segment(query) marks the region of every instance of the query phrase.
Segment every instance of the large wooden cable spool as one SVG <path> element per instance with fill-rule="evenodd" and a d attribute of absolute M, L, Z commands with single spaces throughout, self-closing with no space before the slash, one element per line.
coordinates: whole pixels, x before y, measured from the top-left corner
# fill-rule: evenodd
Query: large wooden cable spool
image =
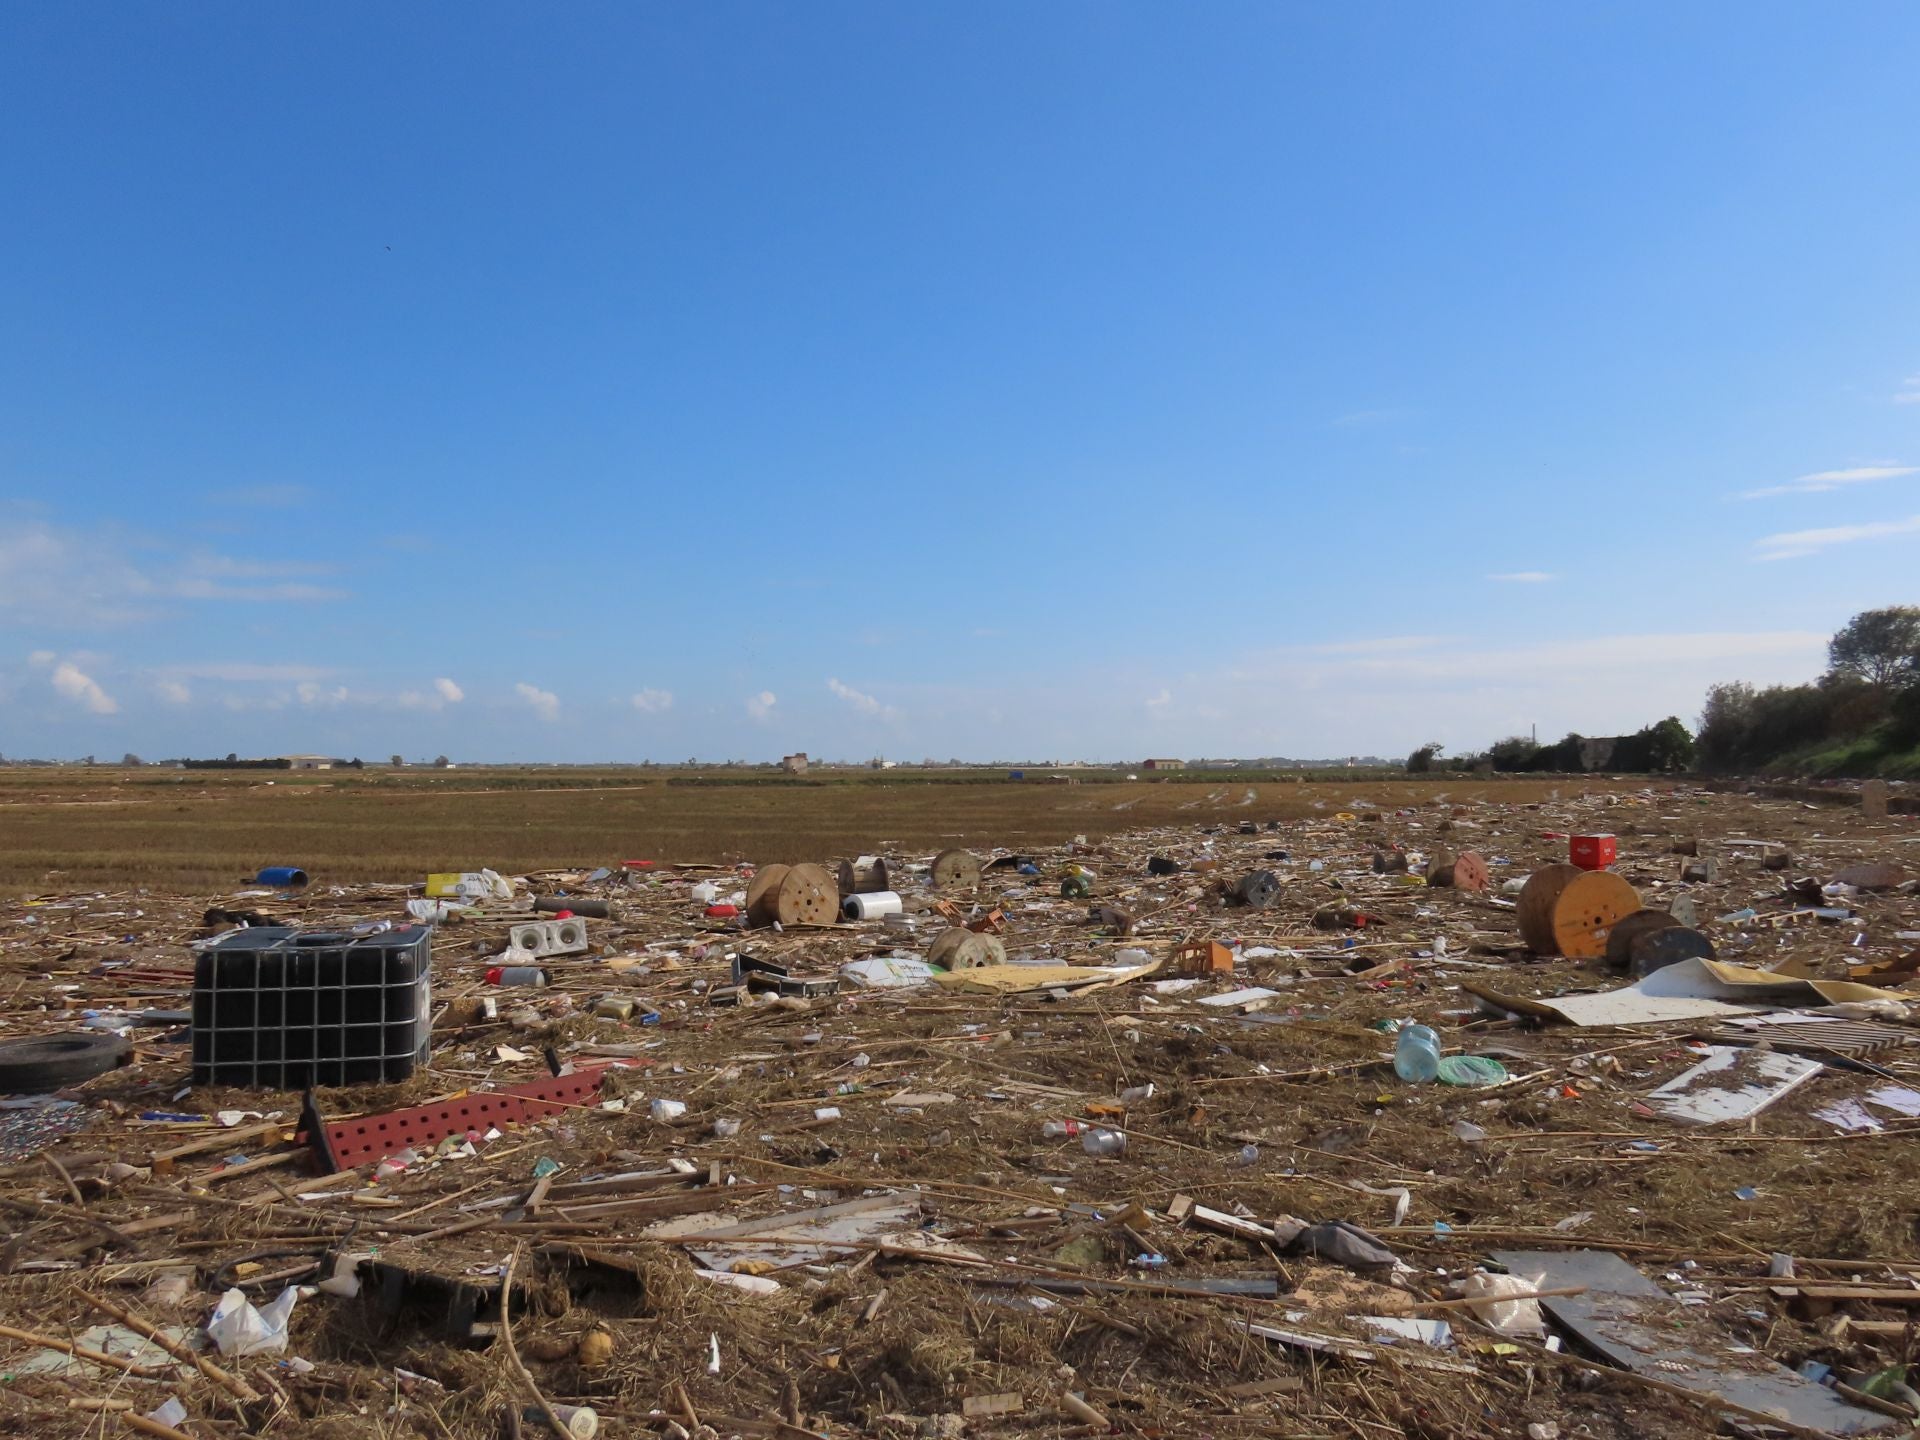
<path fill-rule="evenodd" d="M 1715 949 L 1710 939 L 1699 931 L 1685 926 L 1675 925 L 1642 932 L 1630 943 L 1628 970 L 1633 979 L 1639 980 L 1658 970 L 1690 959 L 1711 960 L 1715 957 Z"/>
<path fill-rule="evenodd" d="M 935 887 L 941 889 L 956 889 L 978 887 L 983 870 L 978 858 L 966 850 L 952 848 L 941 852 L 933 859 L 931 874 Z"/>
<path fill-rule="evenodd" d="M 1680 926 L 1681 922 L 1668 911 L 1659 909 L 1643 909 L 1620 919 L 1609 931 L 1603 956 L 1609 968 L 1623 973 L 1629 969 L 1632 952 L 1632 942 L 1640 935 Z"/>
<path fill-rule="evenodd" d="M 837 869 L 838 884 L 843 897 L 847 895 L 885 892 L 892 889 L 889 867 L 885 859 L 871 856 L 861 856 L 857 860 L 840 860 Z"/>
<path fill-rule="evenodd" d="M 802 864 L 789 867 L 773 897 L 772 912 L 782 926 L 810 925 L 831 926 L 840 919 L 840 895 L 835 878 L 822 865 Z"/>
<path fill-rule="evenodd" d="M 1637 892 L 1622 877 L 1606 871 L 1586 871 L 1571 865 L 1549 865 L 1531 875 L 1518 898 L 1517 913 L 1521 935 L 1528 949 L 1536 955 L 1562 955 L 1572 958 L 1597 958 L 1605 954 L 1607 936 L 1616 922 L 1642 908 Z"/>
<path fill-rule="evenodd" d="M 773 909 L 773 901 L 790 868 L 783 864 L 772 864 L 759 868 L 748 885 L 746 912 L 749 924 L 755 926 L 771 925 L 776 919 Z"/>
<path fill-rule="evenodd" d="M 928 951 L 928 963 L 953 971 L 1007 963 L 1005 948 L 999 937 L 955 926 L 945 931 L 935 938 Z"/>

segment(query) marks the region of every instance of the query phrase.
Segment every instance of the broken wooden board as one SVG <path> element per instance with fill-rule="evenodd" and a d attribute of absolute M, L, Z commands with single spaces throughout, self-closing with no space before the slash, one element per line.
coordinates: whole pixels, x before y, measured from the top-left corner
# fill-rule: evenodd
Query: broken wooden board
<path fill-rule="evenodd" d="M 1023 1396 L 1016 1391 L 963 1397 L 962 1413 L 965 1418 L 974 1419 L 1023 1413 L 1024 1407 Z"/>
<path fill-rule="evenodd" d="M 1283 997 L 1281 992 L 1265 987 L 1254 986 L 1240 988 L 1227 992 L 1198 999 L 1196 1003 L 1213 1009 L 1234 1011 L 1243 1015 L 1260 1009 Z"/>
<path fill-rule="evenodd" d="M 699 1217 L 704 1223 L 654 1226 L 642 1232 L 652 1238 L 671 1238 L 681 1241 L 698 1264 L 715 1271 L 731 1271 L 747 1263 L 762 1262 L 778 1266 L 847 1260 L 869 1246 L 884 1245 L 896 1250 L 918 1250 L 959 1259 L 980 1260 L 979 1254 L 921 1229 L 921 1202 L 917 1196 L 889 1192 L 807 1210 L 766 1216 L 737 1223 L 714 1225 L 711 1217 Z"/>
<path fill-rule="evenodd" d="M 1079 992 L 1111 988 L 1156 973 L 1164 962 L 1157 960 L 1149 964 L 1126 967 L 1012 964 L 980 966 L 938 974 L 933 977 L 936 984 L 951 990 L 1005 994 L 1055 989 Z"/>
<path fill-rule="evenodd" d="M 1796 1425 L 1837 1435 L 1860 1434 L 1889 1426 L 1889 1417 L 1853 1406 L 1831 1390 L 1774 1363 L 1758 1352 L 1711 1331 L 1698 1310 L 1686 1310 L 1618 1254 L 1598 1251 L 1547 1252 L 1497 1251 L 1491 1257 L 1536 1290 L 1585 1286 L 1583 1295 L 1542 1297 L 1539 1303 L 1583 1344 L 1617 1366 L 1710 1397 L 1775 1416 Z"/>
<path fill-rule="evenodd" d="M 1739 1018 L 1700 1032 L 1698 1037 L 1713 1043 L 1750 1045 L 1764 1043 L 1774 1050 L 1811 1056 L 1838 1055 L 1853 1058 L 1920 1043 L 1920 1035 L 1909 1029 L 1867 1021 L 1848 1020 L 1793 1012 Z"/>
<path fill-rule="evenodd" d="M 1819 1061 L 1779 1051 L 1727 1046 L 1708 1045 L 1703 1060 L 1649 1093 L 1646 1102 L 1651 1109 L 1684 1124 L 1705 1125 L 1750 1119 L 1823 1070 Z"/>
<path fill-rule="evenodd" d="M 1762 1008 L 1776 1009 L 1784 1005 L 1819 1005 L 1883 999 L 1905 1000 L 1902 994 L 1852 982 L 1819 981 L 1717 961 L 1690 959 L 1660 969 L 1629 986 L 1608 991 L 1541 999 L 1507 995 L 1474 981 L 1461 981 L 1464 990 L 1514 1013 L 1564 1021 L 1583 1027 L 1624 1026 L 1734 1017 Z"/>

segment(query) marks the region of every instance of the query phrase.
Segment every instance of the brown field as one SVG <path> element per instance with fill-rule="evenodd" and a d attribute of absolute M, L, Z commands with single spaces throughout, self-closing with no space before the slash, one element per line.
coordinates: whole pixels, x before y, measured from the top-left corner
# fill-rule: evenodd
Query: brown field
<path fill-rule="evenodd" d="M 1752 1119 L 1694 1127 L 1652 1107 L 1656 1089 L 1695 1066 L 1694 1021 L 1584 1030 L 1477 1003 L 1469 985 L 1526 1003 L 1621 982 L 1601 961 L 1527 952 L 1511 902 L 1372 868 L 1378 849 L 1476 848 L 1505 879 L 1567 854 L 1567 833 L 1617 833 L 1617 876 L 1651 906 L 1691 899 L 1724 960 L 1841 979 L 1858 963 L 1901 972 L 1920 907 L 1910 884 L 1847 897 L 1859 924 L 1795 923 L 1781 879 L 1914 856 L 1911 818 L 1868 819 L 1857 806 L 1630 781 L 1223 780 L 1019 786 L 988 777 L 831 775 L 803 784 L 609 770 L 275 776 L 74 770 L 0 772 L 0 879 L 35 896 L 0 900 L 0 1041 L 69 1037 L 92 1017 L 132 1019 L 127 1063 L 64 1088 L 72 1106 L 0 1110 L 0 1206 L 14 1235 L 0 1256 L 0 1433 L 97 1440 L 130 1432 L 108 1402 L 148 1410 L 177 1393 L 189 1436 L 481 1440 L 550 1433 L 525 1415 L 533 1396 L 596 1408 L 607 1440 L 673 1434 L 663 1411 L 748 1440 L 916 1440 L 952 1434 L 968 1402 L 1003 1396 L 1004 1412 L 967 1421 L 967 1438 L 1092 1435 L 1464 1440 L 1550 1425 L 1569 1440 L 1664 1440 L 1724 1433 L 1733 1417 L 1666 1384 L 1729 1347 L 1739 1375 L 1816 1361 L 1855 1382 L 1910 1358 L 1920 1121 L 1883 1105 L 1877 1131 L 1841 1133 L 1830 1109 L 1920 1081 L 1920 1047 L 1899 1031 L 1861 1067 L 1844 1055 Z M 829 858 L 872 847 L 906 859 L 947 841 L 1018 845 L 1041 875 L 995 870 L 938 900 L 1001 913 L 1011 956 L 1086 964 L 1201 937 L 1240 945 L 1235 967 L 1189 986 L 1139 974 L 1103 989 L 995 992 L 972 983 L 754 998 L 733 992 L 737 954 L 819 981 L 881 950 L 929 951 L 944 923 L 917 879 L 902 887 L 915 921 L 749 930 L 707 912 L 688 872 L 547 875 L 520 890 L 608 900 L 591 952 L 551 961 L 543 988 L 491 984 L 519 907 L 484 906 L 431 934 L 431 1025 L 407 1072 L 315 1092 L 321 1114 L 389 1142 L 387 1112 L 548 1077 L 547 1051 L 592 1073 L 616 1110 L 574 1105 L 448 1152 L 437 1133 L 332 1177 L 293 1132 L 301 1097 L 277 1077 L 195 1077 L 189 1007 L 208 901 L 268 860 L 307 864 L 321 883 L 250 903 L 318 932 L 405 916 L 401 885 L 438 866 L 490 864 L 510 874 L 561 861 Z M 1589 1368 L 1566 1322 L 1563 1353 L 1489 1331 L 1447 1299 L 1456 1278 L 1507 1249 L 1607 1252 L 1668 1295 L 1642 1310 L 1646 1348 L 1689 1358 L 1661 1376 Z M 301 1298 L 286 1356 L 221 1357 L 256 1401 L 192 1370 L 32 1372 L 112 1311 L 197 1330 L 231 1284 L 261 1300 L 332 1270 L 335 1254 L 366 1255 L 361 1294 Z M 1243 1221 L 1350 1222 L 1407 1267 L 1350 1269 L 1305 1245 L 1179 1220 L 1179 1196 Z M 1449 1051 L 1498 1059 L 1510 1078 L 1484 1088 L 1403 1082 L 1389 1029 L 1403 1019 L 1432 1025 Z M 519 1376 L 500 1338 L 448 1301 L 454 1286 L 497 1292 L 509 1260 Z M 1375 1342 L 1370 1320 L 1418 1304 L 1450 1319 L 1451 1349 Z M 826 1204 L 867 1216 L 844 1249 L 812 1257 L 789 1229 Z M 1096 871 L 1094 900 L 1135 917 L 1125 935 L 1057 888 L 1069 862 Z M 1227 906 L 1226 886 L 1271 865 L 1283 884 L 1265 909 Z M 1254 1338 L 1280 1323 L 1366 1350 L 1343 1357 Z M 718 1254 L 659 1227 L 761 1225 L 744 1250 L 717 1231 Z M 1126 1145 L 1089 1148 L 1061 1123 L 1118 1126 Z M 1676 841 L 1717 861 L 1716 877 L 1683 882 Z M 1062 1391 L 1080 1393 L 1111 1424 L 1085 1428 Z M 1763 869 L 1756 837 L 1792 853 L 1790 871 Z M 774 1287 L 754 1296 L 713 1279 L 726 1270 Z M 1793 1255 L 1797 1281 L 1769 1274 L 1775 1251 Z"/>
<path fill-rule="evenodd" d="M 1384 809 L 1422 805 L 1439 796 L 1518 803 L 1612 787 L 1604 777 L 1568 782 L 1447 777 L 1417 781 L 1368 777 L 1348 781 L 1209 779 L 1061 784 L 942 772 L 834 773 L 804 782 L 613 769 L 318 772 L 193 772 L 99 768 L 0 769 L 0 893 L 142 886 L 193 889 L 235 884 L 266 864 L 296 864 L 331 882 L 357 883 L 486 865 L 506 873 L 629 860 L 792 862 L 873 850 L 929 850 L 948 845 L 1042 846 L 1156 825 L 1299 818 L 1364 800 Z"/>

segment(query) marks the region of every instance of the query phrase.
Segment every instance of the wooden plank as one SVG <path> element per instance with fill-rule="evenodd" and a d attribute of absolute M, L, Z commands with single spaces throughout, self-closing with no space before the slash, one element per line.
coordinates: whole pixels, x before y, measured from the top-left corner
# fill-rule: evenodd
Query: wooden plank
<path fill-rule="evenodd" d="M 198 1140 L 151 1154 L 150 1163 L 157 1173 L 167 1173 L 179 1159 L 207 1153 L 271 1134 L 281 1134 L 290 1128 L 278 1121 L 221 1130 Z"/>
<path fill-rule="evenodd" d="M 311 1152 L 302 1147 L 287 1152 L 260 1157 L 197 1175 L 191 1178 L 201 1184 L 210 1186 L 264 1170 L 288 1165 L 307 1157 Z"/>
<path fill-rule="evenodd" d="M 965 1418 L 978 1418 L 1022 1413 L 1024 1409 L 1024 1398 L 1015 1391 L 963 1397 L 962 1413 Z"/>

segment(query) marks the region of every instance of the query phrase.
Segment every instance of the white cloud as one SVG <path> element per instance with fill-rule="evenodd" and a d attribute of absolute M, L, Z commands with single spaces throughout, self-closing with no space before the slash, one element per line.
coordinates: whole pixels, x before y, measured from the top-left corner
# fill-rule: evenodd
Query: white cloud
<path fill-rule="evenodd" d="M 875 697 L 847 685 L 835 678 L 828 678 L 827 685 L 829 690 L 859 713 L 887 720 L 899 719 L 899 712 L 893 707 L 884 705 Z"/>
<path fill-rule="evenodd" d="M 161 700 L 169 704 L 182 705 L 190 703 L 192 696 L 191 689 L 185 684 L 177 680 L 163 679 L 155 683 L 155 691 Z"/>
<path fill-rule="evenodd" d="M 448 705 L 463 702 L 466 693 L 458 684 L 449 678 L 442 677 L 434 679 L 430 693 L 413 690 L 402 691 L 393 701 L 402 709 L 415 710 L 440 711 Z"/>
<path fill-rule="evenodd" d="M 749 715 L 756 721 L 764 722 L 769 718 L 777 702 L 777 698 L 772 691 L 762 691 L 746 700 L 745 707 Z"/>
<path fill-rule="evenodd" d="M 1756 560 L 1771 561 L 1804 557 L 1833 546 L 1886 537 L 1920 533 L 1920 514 L 1900 521 L 1887 521 L 1786 532 L 1764 537 L 1755 542 Z"/>
<path fill-rule="evenodd" d="M 117 712 L 119 707 L 116 701 L 103 690 L 99 684 L 70 661 L 59 663 L 54 669 L 51 678 L 52 687 L 58 693 L 96 715 L 109 715 Z"/>
<path fill-rule="evenodd" d="M 1551 573 L 1539 571 L 1519 571 L 1515 572 L 1501 572 L 1488 574 L 1485 578 L 1490 581 L 1512 583 L 1524 583 L 1529 584 L 1549 582 L 1556 577 Z"/>
<path fill-rule="evenodd" d="M 1361 640 L 1321 643 L 1306 648 L 1314 653 L 1333 655 L 1355 655 L 1388 653 L 1427 649 L 1446 642 L 1442 637 L 1412 635 L 1381 637 Z"/>
<path fill-rule="evenodd" d="M 559 718 L 560 702 L 556 694 L 526 682 L 520 682 L 515 685 L 515 693 L 530 706 L 538 717 L 544 721 L 553 722 Z"/>
<path fill-rule="evenodd" d="M 1903 381 L 1900 389 L 1893 397 L 1893 403 L 1900 405 L 1913 405 L 1920 404 L 1920 372 L 1908 377 Z"/>
<path fill-rule="evenodd" d="M 1169 689 L 1163 687 L 1158 693 L 1147 698 L 1143 703 L 1150 708 L 1162 708 L 1171 704 L 1173 697 Z"/>
<path fill-rule="evenodd" d="M 198 551 L 105 528 L 86 530 L 55 526 L 40 520 L 0 515 L 0 622 L 89 627 L 118 626 L 154 619 L 178 601 L 310 602 L 344 598 L 346 591 L 313 583 L 312 578 L 330 573 L 329 567 L 294 561 L 253 561 Z"/>
<path fill-rule="evenodd" d="M 52 664 L 56 658 L 55 652 L 47 650 L 36 650 L 29 655 L 27 663 L 36 668 L 44 668 Z"/>
<path fill-rule="evenodd" d="M 631 695 L 630 702 L 633 708 L 644 713 L 654 714 L 666 712 L 673 706 L 674 697 L 670 692 L 658 689 L 645 688 Z"/>
<path fill-rule="evenodd" d="M 1785 484 L 1744 492 L 1739 497 L 1747 501 L 1794 494 L 1825 493 L 1851 486 L 1920 473 L 1920 467 L 1888 463 L 1819 472 L 1803 476 Z"/>
<path fill-rule="evenodd" d="M 259 664 L 247 662 L 196 662 L 159 667 L 157 673 L 164 678 L 194 679 L 238 683 L 261 682 L 295 683 L 302 681 L 316 681 L 329 678 L 334 672 L 326 668 L 297 664 Z"/>
<path fill-rule="evenodd" d="M 334 707 L 344 704 L 352 697 L 346 686 L 327 687 L 310 681 L 298 684 L 295 688 L 295 693 L 301 704 L 313 707 Z"/>

